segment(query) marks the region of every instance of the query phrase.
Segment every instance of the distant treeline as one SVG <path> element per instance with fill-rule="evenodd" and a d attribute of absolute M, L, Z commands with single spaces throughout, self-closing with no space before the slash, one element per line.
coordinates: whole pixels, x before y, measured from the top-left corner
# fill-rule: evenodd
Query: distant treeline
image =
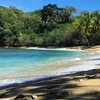
<path fill-rule="evenodd" d="M 63 8 L 57 7 L 57 5 L 50 4 L 45 6 L 44 5 L 43 9 L 32 12 L 28 12 L 28 13 L 22 11 L 14 7 L 6 7 L 0 6 L 0 46 L 18 47 L 21 46 L 46 46 L 44 47 L 53 46 L 57 47 L 74 46 L 79 46 L 83 45 L 88 46 L 96 45 L 100 45 L 100 11 L 92 11 L 94 12 L 82 11 L 78 16 L 77 13 L 77 9 L 68 6 Z"/>

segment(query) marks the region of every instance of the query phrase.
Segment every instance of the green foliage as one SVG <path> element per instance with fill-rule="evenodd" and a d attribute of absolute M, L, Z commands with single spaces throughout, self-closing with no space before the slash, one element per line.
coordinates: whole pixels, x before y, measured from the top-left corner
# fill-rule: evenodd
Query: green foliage
<path fill-rule="evenodd" d="M 43 37 L 39 36 L 38 35 L 35 39 L 35 46 L 42 46 L 43 44 Z"/>
<path fill-rule="evenodd" d="M 45 6 L 44 5 L 43 9 L 32 12 L 26 13 L 14 7 L 9 7 L 9 8 L 1 6 L 0 7 L 0 46 L 53 46 L 62 47 L 67 46 L 86 45 L 99 45 L 100 43 L 100 11 L 89 12 L 87 11 L 82 11 L 79 16 L 73 16 L 73 12 L 74 13 L 78 11 L 73 7 L 68 6 L 63 8 L 56 6 L 58 5 L 49 4 Z"/>
<path fill-rule="evenodd" d="M 19 37 L 19 42 L 21 45 L 22 46 L 34 46 L 35 44 L 35 40 L 37 37 L 38 36 L 34 33 L 30 34 L 20 34 Z"/>

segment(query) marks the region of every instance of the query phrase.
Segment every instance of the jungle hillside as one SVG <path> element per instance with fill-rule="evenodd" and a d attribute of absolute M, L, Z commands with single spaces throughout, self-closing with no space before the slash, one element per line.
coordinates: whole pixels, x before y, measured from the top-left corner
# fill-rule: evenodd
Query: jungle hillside
<path fill-rule="evenodd" d="M 13 47 L 20 47 L 24 46 L 28 47 L 33 46 L 47 47 L 51 46 L 58 47 L 79 46 L 89 46 L 100 45 L 100 12 L 99 10 L 90 12 L 86 11 L 83 11 L 78 14 L 77 15 L 78 10 L 76 8 L 69 6 L 61 8 L 54 4 L 49 4 L 45 6 L 42 9 L 31 12 L 24 12 L 14 7 L 8 7 L 0 6 L 0 47 L 6 47 L 4 46 Z"/>

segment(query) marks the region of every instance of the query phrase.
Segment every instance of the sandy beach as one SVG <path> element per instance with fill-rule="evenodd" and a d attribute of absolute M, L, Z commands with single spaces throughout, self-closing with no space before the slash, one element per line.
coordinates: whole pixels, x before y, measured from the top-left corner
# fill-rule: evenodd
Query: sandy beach
<path fill-rule="evenodd" d="M 56 99 L 65 100 L 99 100 L 100 98 L 100 66 L 99 66 L 100 64 L 99 64 L 95 66 L 95 69 L 87 71 L 80 72 L 74 73 L 76 74 L 67 75 L 56 77 L 46 79 L 38 81 L 30 81 L 18 84 L 14 84 L 7 86 L 0 87 L 0 100 L 14 100 L 16 96 L 20 94 L 27 95 L 33 95 L 31 96 L 36 97 L 35 100 L 58 100 Z M 94 51 L 99 52 L 100 48 L 100 47 L 94 47 L 92 48 L 86 49 L 86 51 L 90 51 L 96 52 Z M 96 60 L 100 60 L 100 59 L 94 59 Z"/>
<path fill-rule="evenodd" d="M 0 88 L 0 100 L 14 100 L 14 99 L 17 95 L 22 94 L 26 95 L 26 94 L 30 95 L 37 96 L 36 100 L 41 100 L 60 99 L 77 100 L 99 100 L 100 98 L 100 67 L 99 65 L 96 69 L 88 71 L 80 72 L 77 73 L 72 75 L 69 75 L 58 77 L 53 78 L 40 81 L 34 82 L 29 82 L 7 86 Z M 93 76 L 94 74 L 95 76 L 96 77 L 90 77 Z M 88 75 L 90 78 L 89 77 L 87 78 Z"/>
<path fill-rule="evenodd" d="M 100 0 L 57 0 L 14 0 L 0 0 L 0 100 L 100 100 Z"/>

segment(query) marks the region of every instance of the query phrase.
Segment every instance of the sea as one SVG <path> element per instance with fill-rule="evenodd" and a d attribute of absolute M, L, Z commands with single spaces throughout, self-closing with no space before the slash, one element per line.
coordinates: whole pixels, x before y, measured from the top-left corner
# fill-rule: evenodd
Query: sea
<path fill-rule="evenodd" d="M 37 80 L 46 78 L 51 77 L 63 75 L 76 73 L 76 72 L 80 71 L 89 70 L 94 68 L 94 63 L 91 63 L 91 62 L 90 58 L 96 54 L 93 53 L 79 50 L 60 50 L 44 49 L 46 50 L 40 49 L 28 49 L 22 48 L 24 49 L 9 48 L 9 49 L 4 48 L 0 48 L 0 86 L 2 86 L 17 83 L 21 83 L 30 80 Z"/>

